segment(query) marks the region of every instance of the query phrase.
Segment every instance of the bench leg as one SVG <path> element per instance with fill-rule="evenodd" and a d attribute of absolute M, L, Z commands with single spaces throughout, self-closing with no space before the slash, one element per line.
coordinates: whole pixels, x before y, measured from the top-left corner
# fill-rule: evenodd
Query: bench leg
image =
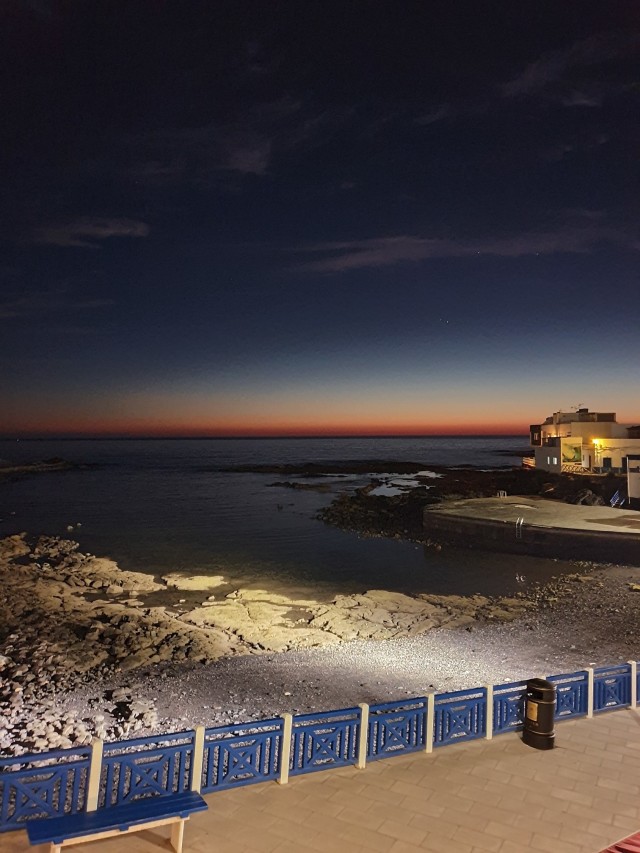
<path fill-rule="evenodd" d="M 50 849 L 49 853 L 61 853 L 62 849 L 62 845 L 51 842 L 50 847 Z"/>
<path fill-rule="evenodd" d="M 173 825 L 171 835 L 171 844 L 175 852 L 176 853 L 182 853 L 183 838 L 185 820 L 180 820 Z"/>

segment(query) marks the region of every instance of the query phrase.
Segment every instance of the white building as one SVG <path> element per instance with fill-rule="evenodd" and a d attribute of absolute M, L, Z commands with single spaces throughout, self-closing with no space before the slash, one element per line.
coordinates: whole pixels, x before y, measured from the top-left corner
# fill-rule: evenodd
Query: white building
<path fill-rule="evenodd" d="M 556 412 L 542 423 L 530 426 L 530 444 L 534 448 L 536 468 L 561 473 L 573 472 L 582 473 L 589 471 L 597 473 L 627 472 L 628 455 L 640 455 L 640 426 L 617 423 L 615 413 L 590 412 L 586 407 L 573 412 Z"/>

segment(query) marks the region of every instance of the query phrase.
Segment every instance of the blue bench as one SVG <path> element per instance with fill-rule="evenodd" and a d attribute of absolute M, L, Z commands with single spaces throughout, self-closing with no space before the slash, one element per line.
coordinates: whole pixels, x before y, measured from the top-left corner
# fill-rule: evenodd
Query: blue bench
<path fill-rule="evenodd" d="M 146 798 L 123 804 L 92 811 L 27 822 L 26 827 L 30 843 L 34 845 L 50 843 L 50 853 L 60 853 L 62 847 L 169 824 L 173 824 L 171 839 L 172 846 L 176 853 L 181 853 L 185 822 L 191 814 L 209 808 L 200 794 L 193 792 L 175 794 Z"/>

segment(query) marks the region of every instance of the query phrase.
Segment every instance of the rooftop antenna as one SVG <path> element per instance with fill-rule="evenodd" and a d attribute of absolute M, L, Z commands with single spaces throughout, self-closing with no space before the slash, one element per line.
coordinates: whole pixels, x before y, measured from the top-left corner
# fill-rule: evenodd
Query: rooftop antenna
<path fill-rule="evenodd" d="M 577 405 L 572 406 L 573 411 L 577 411 L 584 406 L 583 405 L 582 403 L 575 404 Z"/>

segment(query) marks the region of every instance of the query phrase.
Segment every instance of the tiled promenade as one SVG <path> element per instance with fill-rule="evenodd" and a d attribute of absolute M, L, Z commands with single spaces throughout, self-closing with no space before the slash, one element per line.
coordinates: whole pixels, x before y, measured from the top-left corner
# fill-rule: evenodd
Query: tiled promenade
<path fill-rule="evenodd" d="M 538 751 L 524 745 L 518 736 L 509 734 L 490 740 L 437 748 L 432 755 L 419 754 L 373 762 L 363 771 L 347 768 L 295 777 L 285 787 L 271 782 L 208 795 L 209 812 L 195 815 L 186 825 L 184 853 L 370 853 L 417 853 L 424 850 L 439 853 L 525 853 L 532 850 L 553 853 L 593 853 L 640 829 L 640 714 L 625 710 L 560 724 L 556 731 L 557 747 L 552 751 Z M 168 850 L 164 828 L 71 848 L 86 853 L 156 853 Z M 0 835 L 0 853 L 45 853 L 45 848 L 30 848 L 24 832 Z"/>

